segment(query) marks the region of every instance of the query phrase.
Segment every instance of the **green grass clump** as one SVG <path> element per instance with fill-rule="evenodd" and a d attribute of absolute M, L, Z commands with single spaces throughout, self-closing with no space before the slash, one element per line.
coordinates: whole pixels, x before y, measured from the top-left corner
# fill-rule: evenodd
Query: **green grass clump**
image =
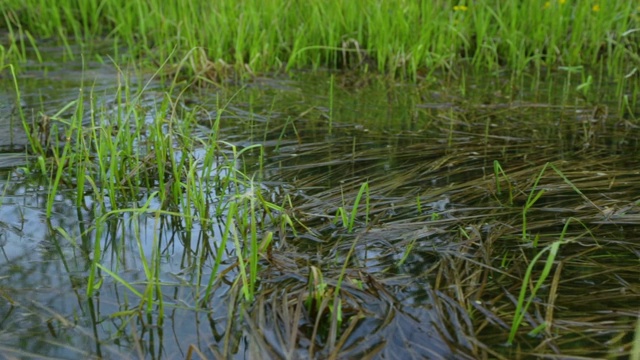
<path fill-rule="evenodd" d="M 162 227 L 170 220 L 171 226 L 182 230 L 188 239 L 195 232 L 206 239 L 215 239 L 216 227 L 220 234 L 216 241 L 202 243 L 193 251 L 201 253 L 194 280 L 195 296 L 204 304 L 219 281 L 223 261 L 236 260 L 230 267 L 237 269 L 236 285 L 246 301 L 252 301 L 259 281 L 258 263 L 271 244 L 273 236 L 272 228 L 292 226 L 293 222 L 282 207 L 268 201 L 259 186 L 254 185 L 254 178 L 241 171 L 239 166 L 246 151 L 262 151 L 260 145 L 248 146 L 242 149 L 218 139 L 219 125 L 224 106 L 219 106 L 216 119 L 197 119 L 195 112 L 179 111 L 176 107 L 175 88 L 171 88 L 152 106 L 140 99 L 146 86 L 134 93 L 132 84 L 124 77 L 114 96 L 116 103 L 109 108 L 95 103 L 96 94 L 90 89 L 83 89 L 78 97 L 53 115 L 37 114 L 31 118 L 24 113 L 20 115 L 29 140 L 30 152 L 36 160 L 24 169 L 27 174 L 44 178 L 47 187 L 46 200 L 46 218 L 52 217 L 60 196 L 72 196 L 77 208 L 88 210 L 93 220 L 78 233 L 62 228 L 54 229 L 72 244 L 85 252 L 89 263 L 86 294 L 90 298 L 101 288 L 106 275 L 130 291 L 140 302 L 140 307 L 117 316 L 131 316 L 137 311 L 149 312 L 157 305 L 162 319 L 164 283 L 160 280 Z M 110 260 L 104 243 L 114 228 L 127 223 L 127 236 L 134 240 L 146 280 L 141 283 L 131 283 L 121 274 L 124 258 L 119 254 Z M 198 121 L 207 121 L 211 132 L 194 134 L 193 129 L 199 126 Z M 153 234 L 144 234 L 141 229 L 150 218 L 156 225 Z M 145 254 L 143 243 L 153 237 L 152 252 Z M 16 93 L 20 99 L 20 90 L 16 83 Z"/>
<path fill-rule="evenodd" d="M 3 58 L 24 58 L 25 48 L 38 43 L 35 39 L 54 38 L 66 46 L 70 40 L 89 46 L 96 41 L 104 38 L 113 41 L 113 57 L 123 44 L 135 56 L 157 62 L 169 58 L 171 63 L 177 63 L 190 53 L 193 73 L 219 75 L 220 68 L 230 64 L 244 71 L 267 71 L 285 68 L 346 67 L 370 68 L 415 77 L 439 68 L 450 68 L 462 62 L 470 62 L 479 69 L 494 69 L 505 65 L 518 72 L 533 67 L 540 69 L 546 66 L 571 66 L 605 64 L 611 74 L 629 74 L 637 70 L 640 9 L 633 1 L 582 2 L 561 0 L 520 2 L 481 0 L 473 2 L 427 1 L 313 1 L 301 2 L 280 0 L 206 1 L 181 0 L 169 2 L 159 0 L 139 1 L 111 0 L 5 0 L 0 7 L 5 24 L 0 24 L 0 31 L 8 32 L 9 44 L 0 51 Z M 195 47 L 203 51 L 190 52 Z"/>

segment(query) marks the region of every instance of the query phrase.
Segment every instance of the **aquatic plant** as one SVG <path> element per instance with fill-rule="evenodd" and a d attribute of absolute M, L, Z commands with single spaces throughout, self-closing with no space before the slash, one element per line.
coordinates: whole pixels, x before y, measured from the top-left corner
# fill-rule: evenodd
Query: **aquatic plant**
<path fill-rule="evenodd" d="M 340 219 L 342 225 L 348 232 L 352 232 L 354 230 L 356 218 L 358 217 L 359 210 L 360 204 L 364 196 L 365 203 L 364 220 L 364 224 L 367 224 L 370 211 L 370 207 L 369 190 L 368 183 L 363 183 L 360 188 L 356 196 L 351 210 L 346 210 L 346 206 L 342 206 L 337 209 L 336 215 L 336 219 Z"/>
<path fill-rule="evenodd" d="M 90 86 L 52 111 L 17 112 L 30 139 L 25 151 L 31 155 L 18 182 L 3 189 L 7 194 L 32 181 L 41 202 L 36 208 L 50 248 L 64 268 L 62 276 L 76 292 L 77 301 L 70 313 L 60 314 L 15 292 L 15 277 L 0 277 L 1 296 L 21 311 L 18 322 L 37 316 L 38 331 L 96 342 L 84 357 L 100 354 L 101 346 L 117 343 L 119 352 L 132 350 L 138 357 L 171 341 L 189 357 L 269 356 L 276 358 L 450 357 L 507 359 L 522 356 L 627 356 L 639 353 L 635 340 L 638 267 L 636 243 L 628 237 L 637 228 L 637 169 L 638 130 L 634 123 L 631 91 L 626 100 L 607 92 L 595 104 L 589 101 L 600 80 L 589 83 L 585 68 L 568 67 L 546 84 L 533 78 L 475 78 L 465 70 L 423 87 L 376 82 L 356 90 L 342 75 L 324 76 L 283 96 L 268 97 L 260 84 L 212 91 L 214 80 L 202 84 L 209 104 L 183 98 L 203 95 L 177 78 L 161 91 L 130 82 L 126 73 L 107 103 L 94 100 L 102 95 Z M 162 340 L 169 327 L 179 332 L 183 317 L 189 330 L 203 337 Z M 79 213 L 73 225 L 58 223 L 61 207 Z M 34 355 L 11 348 L 0 333 L 0 351 L 20 356 Z M 514 84 L 536 92 L 535 101 L 525 102 Z M 453 10 L 457 21 L 468 21 L 473 8 Z M 612 109 L 597 122 L 591 121 L 606 103 Z M 13 66 L 17 102 L 21 99 L 17 67 Z M 22 234 L 8 223 L 0 222 L 1 229 Z M 162 77 L 164 66 L 153 77 Z M 82 327 L 85 320 L 95 329 Z"/>
<path fill-rule="evenodd" d="M 94 220 L 75 234 L 64 228 L 55 229 L 64 239 L 85 251 L 89 263 L 86 296 L 90 298 L 100 291 L 107 276 L 128 290 L 139 302 L 138 306 L 113 316 L 124 317 L 135 316 L 138 311 L 147 314 L 155 311 L 161 322 L 164 306 L 160 268 L 161 258 L 159 231 L 153 233 L 153 245 L 149 254 L 145 249 L 141 225 L 147 218 L 153 219 L 154 227 L 160 228 L 167 217 L 187 234 L 196 230 L 209 231 L 217 223 L 223 228 L 219 243 L 202 248 L 202 257 L 195 276 L 196 295 L 202 307 L 211 298 L 213 289 L 220 282 L 220 268 L 227 258 L 226 251 L 231 247 L 237 262 L 230 267 L 239 271 L 236 281 L 245 301 L 253 302 L 259 281 L 259 257 L 270 249 L 273 237 L 272 226 L 284 230 L 295 223 L 283 208 L 269 201 L 253 178 L 242 172 L 237 166 L 246 152 L 263 151 L 259 144 L 238 149 L 234 144 L 217 139 L 217 129 L 225 107 L 221 104 L 215 119 L 208 119 L 212 130 L 195 138 L 192 132 L 199 120 L 191 113 L 179 113 L 171 96 L 173 89 L 169 89 L 164 99 L 152 105 L 142 103 L 141 98 L 149 82 L 134 94 L 123 73 L 125 81 L 115 94 L 115 110 L 97 106 L 91 88 L 53 115 L 39 114 L 31 121 L 25 113 L 19 114 L 28 137 L 30 151 L 35 159 L 29 168 L 30 175 L 47 179 L 46 217 L 51 217 L 58 198 L 63 194 L 74 193 L 76 207 L 88 209 Z M 106 261 L 104 238 L 113 226 L 128 222 L 146 281 L 132 283 L 120 274 L 123 259 L 118 253 L 113 261 Z M 91 194 L 92 206 L 85 203 L 87 194 Z M 206 264 L 211 263 L 211 274 L 205 274 Z M 215 222 L 210 215 L 215 214 L 219 219 Z M 217 252 L 205 250 L 216 246 Z M 16 86 L 19 101 L 20 91 Z"/>

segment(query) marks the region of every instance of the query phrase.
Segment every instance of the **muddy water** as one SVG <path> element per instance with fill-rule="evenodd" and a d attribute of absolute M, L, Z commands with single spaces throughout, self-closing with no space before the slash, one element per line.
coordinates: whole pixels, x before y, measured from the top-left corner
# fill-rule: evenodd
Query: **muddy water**
<path fill-rule="evenodd" d="M 263 296 L 242 314 L 254 314 L 290 296 L 305 286 L 310 264 L 321 268 L 328 279 L 337 276 L 344 261 L 350 261 L 348 278 L 356 285 L 344 287 L 352 302 L 345 307 L 345 318 L 355 320 L 340 354 L 347 359 L 373 354 L 387 358 L 436 358 L 514 356 L 514 352 L 617 356 L 627 350 L 639 300 L 637 222 L 639 128 L 630 110 L 614 93 L 615 83 L 603 83 L 587 101 L 577 94 L 569 76 L 560 72 L 539 83 L 525 79 L 516 84 L 500 76 L 435 75 L 416 86 L 364 77 L 364 82 L 350 74 L 298 74 L 253 79 L 243 86 L 220 89 L 194 89 L 178 100 L 185 110 L 198 106 L 204 126 L 220 104 L 228 101 L 219 138 L 242 147 L 260 143 L 267 153 L 261 169 L 257 152 L 247 153 L 240 166 L 254 173 L 275 201 L 289 196 L 298 217 L 310 230 L 281 239 L 271 260 L 263 264 Z M 110 224 L 100 235 L 106 263 L 117 267 L 119 276 L 142 290 L 145 277 L 139 251 L 150 257 L 154 242 L 161 241 L 161 281 L 167 309 L 129 317 L 121 316 L 140 302 L 116 281 L 108 279 L 94 298 L 84 296 L 92 242 L 71 244 L 60 229 L 76 238 L 93 222 L 90 196 L 85 207 L 77 208 L 72 197 L 59 196 L 50 219 L 45 218 L 46 183 L 24 179 L 16 168 L 28 162 L 26 136 L 16 114 L 22 110 L 35 125 L 43 115 L 51 116 L 78 98 L 80 88 L 111 110 L 122 79 L 113 66 L 93 62 L 37 65 L 19 77 L 20 101 L 6 72 L 0 80 L 0 96 L 8 100 L 0 107 L 0 167 L 5 168 L 0 211 L 0 296 L 0 351 L 20 358 L 36 355 L 62 358 L 185 357 L 192 344 L 210 358 L 217 355 L 247 358 L 269 347 L 272 358 L 288 354 L 277 339 L 284 326 L 269 322 L 235 322 L 229 319 L 229 305 L 240 296 L 222 284 L 206 309 L 197 307 L 197 250 L 203 240 L 216 243 L 219 232 L 208 238 L 198 226 L 188 235 L 172 219 L 142 218 L 134 230 L 130 217 L 115 218 Z M 525 266 L 510 266 L 521 254 L 536 255 L 531 246 L 519 241 L 523 205 L 542 166 L 553 161 L 584 193 L 578 194 L 555 173 L 544 177 L 540 184 L 550 191 L 530 212 L 531 235 L 554 242 L 569 218 L 579 219 L 591 229 L 592 236 L 584 236 L 584 226 L 571 226 L 568 233 L 576 240 L 565 248 L 562 298 L 557 301 L 557 342 L 546 349 L 536 337 L 521 341 L 519 349 L 505 347 L 508 313 L 512 312 Z M 371 216 L 358 216 L 355 233 L 348 233 L 332 220 L 340 206 L 351 203 L 361 185 L 370 184 Z M 513 186 L 513 202 L 495 188 L 494 161 L 501 163 L 508 178 L 501 186 Z M 160 82 L 154 82 L 145 94 L 149 107 L 162 98 Z M 585 285 L 594 286 L 590 295 L 600 300 L 596 309 L 580 301 Z M 533 327 L 545 317 L 542 298 L 528 321 Z M 308 357 L 308 342 L 293 344 L 293 357 Z M 267 340 L 255 341 L 257 327 Z M 297 324 L 303 333 L 312 326 L 303 322 Z M 355 240 L 355 255 L 346 259 Z M 617 352 L 606 347 L 611 343 L 622 349 Z M 136 237 L 142 238 L 142 248 L 136 247 Z"/>

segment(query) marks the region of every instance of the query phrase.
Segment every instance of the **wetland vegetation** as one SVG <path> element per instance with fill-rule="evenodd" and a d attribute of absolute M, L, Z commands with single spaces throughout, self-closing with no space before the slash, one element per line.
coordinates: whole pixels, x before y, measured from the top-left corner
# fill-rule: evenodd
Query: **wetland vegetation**
<path fill-rule="evenodd" d="M 0 97 L 0 159 L 2 192 L 0 210 L 0 353 L 7 358 L 186 358 L 333 358 L 501 359 L 524 358 L 640 358 L 640 127 L 638 120 L 640 5 L 629 1 L 351 1 L 238 1 L 6 0 L 0 3 Z"/>

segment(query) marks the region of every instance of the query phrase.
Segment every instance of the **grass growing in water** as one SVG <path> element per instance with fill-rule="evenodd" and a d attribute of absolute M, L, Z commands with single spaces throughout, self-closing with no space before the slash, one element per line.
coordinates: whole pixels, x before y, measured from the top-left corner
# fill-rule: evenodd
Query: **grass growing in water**
<path fill-rule="evenodd" d="M 511 328 L 507 342 L 508 345 L 512 345 L 525 317 L 527 310 L 550 274 L 559 252 L 560 246 L 566 243 L 565 237 L 572 221 L 577 221 L 576 219 L 568 218 L 558 240 L 552 243 L 540 251 L 531 261 L 526 270 L 525 275 L 522 281 L 523 284 L 521 288 L 517 299 L 517 303 Z M 544 253 L 548 253 L 547 259 L 543 262 L 544 266 L 537 279 L 533 287 L 529 286 L 535 268 Z M 551 319 L 545 319 L 546 321 L 528 334 L 532 335 L 536 335 L 550 325 Z M 554 304 L 554 300 L 557 295 L 557 283 L 549 294 L 550 304 Z M 560 266 L 558 266 L 556 273 L 556 277 L 560 278 Z M 532 288 L 528 297 L 527 295 L 527 288 Z M 587 233 L 590 233 L 589 229 L 585 226 Z"/>
<path fill-rule="evenodd" d="M 77 103 L 52 118 L 50 134 L 63 134 L 48 144 L 32 172 L 44 167 L 49 182 L 55 179 L 59 165 L 64 167 L 56 193 L 76 192 L 78 165 L 86 175 L 83 195 L 100 194 L 91 212 L 96 218 L 84 223 L 88 230 L 66 229 L 68 241 L 87 253 L 93 274 L 82 289 L 103 300 L 111 287 L 125 294 L 121 309 L 109 315 L 130 331 L 129 323 L 143 317 L 146 329 L 171 322 L 170 312 L 188 307 L 189 313 L 207 314 L 214 306 L 226 306 L 224 317 L 218 313 L 209 320 L 219 325 L 210 332 L 225 331 L 215 343 L 226 357 L 238 353 L 237 340 L 246 329 L 256 353 L 303 357 L 312 351 L 317 357 L 343 356 L 361 358 L 371 344 L 422 343 L 429 334 L 443 334 L 429 339 L 429 348 L 415 351 L 440 351 L 443 354 L 455 347 L 456 354 L 471 358 L 513 358 L 538 353 L 582 356 L 587 351 L 574 345 L 586 338 L 594 345 L 588 349 L 602 353 L 612 331 L 603 327 L 613 320 L 620 324 L 614 338 L 620 346 L 616 354 L 629 354 L 630 326 L 625 307 L 633 298 L 637 278 L 636 248 L 614 230 L 623 224 L 600 225 L 599 222 L 618 221 L 620 214 L 612 209 L 608 218 L 600 209 L 614 206 L 637 194 L 637 177 L 616 169 L 618 157 L 604 157 L 599 149 L 607 146 L 607 136 L 594 140 L 588 152 L 582 149 L 582 135 L 562 140 L 582 151 L 573 158 L 557 160 L 557 150 L 538 138 L 531 139 L 521 134 L 535 134 L 526 122 L 500 121 L 504 110 L 484 105 L 455 113 L 446 108 L 433 116 L 437 119 L 427 138 L 415 133 L 391 154 L 387 142 L 376 142 L 381 133 L 347 129 L 356 139 L 336 136 L 347 128 L 337 121 L 329 144 L 315 117 L 295 119 L 290 114 L 281 114 L 287 123 L 269 122 L 269 132 L 254 135 L 265 144 L 240 147 L 217 138 L 225 112 L 203 122 L 216 131 L 198 134 L 191 111 L 182 112 L 165 93 L 154 106 L 136 101 L 136 92 L 122 92 L 119 112 L 93 105 L 94 124 L 90 101 L 83 105 L 84 137 L 78 138 L 79 130 L 68 133 L 78 123 Z M 195 241 L 200 227 L 211 231 L 204 233 L 179 270 L 193 277 L 182 277 L 183 285 L 172 284 L 166 272 L 158 274 L 167 252 L 160 232 L 152 245 L 135 252 L 144 255 L 134 261 L 140 268 L 140 277 L 132 280 L 126 262 L 109 259 L 109 246 L 95 240 L 113 232 L 113 239 L 133 234 L 127 242 L 136 250 L 151 237 L 141 232 L 146 218 L 157 228 L 171 219 L 177 235 Z M 602 288 L 596 310 L 614 310 L 586 319 L 583 291 L 586 280 Z M 252 156 L 261 163 L 265 158 L 264 171 L 252 178 L 242 160 Z M 192 289 L 186 304 L 177 302 L 166 291 L 172 286 Z M 388 357 L 407 351 L 390 345 L 374 347 L 373 353 Z M 522 241 L 522 210 L 527 207 L 527 232 L 535 235 L 534 241 Z M 517 324 L 512 348 L 496 348 L 496 341 L 507 342 L 514 322 Z M 295 235 L 288 229 L 299 220 L 308 227 Z M 481 134 L 470 134 L 462 120 L 485 130 Z M 556 117 L 573 121 L 574 108 Z M 65 159 L 66 134 L 71 134 L 72 146 Z M 561 130 L 553 128 L 547 136 L 557 142 Z M 122 134 L 115 125 L 126 124 L 131 135 Z M 586 236 L 581 222 L 592 228 L 594 236 Z M 449 118 L 437 118 L 438 113 L 457 117 L 453 127 Z M 571 129 L 581 130 L 581 123 L 570 122 Z M 527 119 L 516 107 L 508 111 Z M 109 168 L 102 175 L 95 163 Z M 634 221 L 633 207 L 625 221 Z M 155 325 L 146 318 L 160 315 Z M 486 118 L 501 126 L 486 126 Z M 614 292 L 621 300 L 604 297 Z M 555 259 L 547 256 L 557 246 Z M 122 157 L 110 145 L 117 143 Z M 92 144 L 87 151 L 78 144 Z M 218 237 L 211 230 L 220 225 Z M 635 149 L 627 142 L 624 151 Z M 115 202 L 109 188 L 115 187 Z M 540 189 L 546 190 L 533 202 Z M 304 156 L 312 161 L 299 163 Z M 230 122 L 246 121 L 233 117 Z"/>
<path fill-rule="evenodd" d="M 262 151 L 260 144 L 239 149 L 234 145 L 217 139 L 220 117 L 224 112 L 224 106 L 218 107 L 216 118 L 207 119 L 209 131 L 195 135 L 194 129 L 201 127 L 193 113 L 178 110 L 170 88 L 162 100 L 151 106 L 140 99 L 147 86 L 132 95 L 132 85 L 125 81 L 114 96 L 117 100 L 112 110 L 96 104 L 93 89 L 81 95 L 54 115 L 38 114 L 32 119 L 21 113 L 22 122 L 30 142 L 30 152 L 37 158 L 27 172 L 29 176 L 41 176 L 47 179 L 46 217 L 51 218 L 59 196 L 72 192 L 78 209 L 86 209 L 94 220 L 78 233 L 72 233 L 67 229 L 55 228 L 64 238 L 84 252 L 90 262 L 87 281 L 86 296 L 91 299 L 103 285 L 105 277 L 109 277 L 130 291 L 139 302 L 138 306 L 112 315 L 118 317 L 133 317 L 139 312 L 150 314 L 155 310 L 160 322 L 164 318 L 163 288 L 166 284 L 161 279 L 161 228 L 168 219 L 185 234 L 186 241 L 198 230 L 204 234 L 204 241 L 194 251 L 200 252 L 199 263 L 195 268 L 195 297 L 204 308 L 224 275 L 220 271 L 224 263 L 226 273 L 235 268 L 239 273 L 234 286 L 240 289 L 245 301 L 252 302 L 259 282 L 259 260 L 272 246 L 273 230 L 295 225 L 284 208 L 269 201 L 253 178 L 242 172 L 238 166 L 245 152 Z M 124 228 L 126 223 L 134 239 L 145 280 L 131 283 L 121 273 L 126 263 L 117 253 L 115 260 L 108 261 L 104 239 L 114 226 Z M 141 224 L 151 218 L 154 224 L 153 244 L 148 254 L 143 243 L 150 240 L 142 235 Z M 216 225 L 222 228 L 218 243 L 213 235 Z M 235 263 L 229 264 L 229 248 L 235 257 Z M 210 267 L 212 273 L 204 273 Z"/>
<path fill-rule="evenodd" d="M 354 203 L 351 210 L 347 210 L 346 206 L 342 206 L 338 208 L 336 215 L 336 220 L 340 219 L 343 227 L 350 233 L 354 230 L 360 204 L 364 196 L 365 203 L 364 220 L 365 225 L 367 224 L 369 216 L 370 208 L 369 190 L 368 183 L 361 184 L 361 186 L 354 200 Z"/>
<path fill-rule="evenodd" d="M 473 339 L 455 344 L 481 344 L 475 348 L 463 349 L 473 354 L 491 354 L 491 349 L 482 348 L 482 329 L 505 335 L 506 322 L 518 324 L 514 333 L 519 346 L 534 343 L 521 333 L 528 323 L 538 331 L 551 328 L 539 309 L 553 309 L 555 303 L 542 304 L 533 295 L 543 296 L 553 258 L 548 258 L 543 274 L 529 262 L 530 258 L 539 260 L 538 242 L 552 250 L 558 236 L 554 231 L 564 214 L 553 219 L 539 216 L 545 200 L 573 216 L 571 206 L 561 201 L 569 194 L 584 194 L 560 172 L 537 172 L 546 152 L 538 150 L 522 159 L 504 150 L 516 141 L 510 132 L 485 125 L 482 143 L 461 138 L 458 129 L 469 130 L 473 119 L 450 106 L 444 111 L 446 131 L 394 159 L 405 171 L 379 175 L 370 180 L 365 174 L 373 158 L 391 155 L 372 148 L 368 154 L 360 154 L 355 139 L 347 141 L 352 154 L 347 157 L 328 157 L 331 171 L 340 176 L 348 175 L 344 188 L 330 187 L 308 201 L 314 210 L 305 215 L 316 221 L 334 217 L 325 214 L 340 214 L 342 230 L 323 223 L 326 236 L 305 236 L 318 244 L 310 254 L 293 252 L 270 254 L 271 233 L 266 224 L 281 228 L 291 225 L 292 219 L 275 215 L 285 211 L 261 197 L 261 188 L 237 166 L 243 154 L 253 151 L 263 158 L 263 147 L 249 146 L 243 149 L 217 140 L 217 131 L 202 138 L 191 136 L 196 125 L 187 113 L 176 117 L 174 100 L 168 96 L 150 109 L 123 90 L 121 107 L 115 113 L 76 102 L 69 103 L 68 111 L 50 117 L 51 130 L 32 138 L 45 141 L 34 147 L 41 160 L 36 168 L 48 175 L 51 192 L 59 195 L 69 188 L 77 192 L 76 203 L 81 205 L 87 192 L 105 195 L 93 211 L 97 219 L 89 229 L 65 237 L 91 251 L 91 274 L 87 294 L 93 294 L 111 279 L 129 290 L 139 305 L 114 315 L 123 318 L 157 310 L 161 317 L 168 305 L 161 290 L 167 283 L 159 277 L 159 240 L 147 254 L 140 250 L 144 278 L 133 282 L 121 273 L 123 263 L 109 264 L 99 240 L 111 224 L 134 223 L 149 215 L 157 225 L 169 217 L 188 234 L 200 224 L 217 222 L 212 214 L 227 215 L 218 249 L 198 248 L 197 298 L 204 309 L 221 280 L 231 280 L 234 297 L 229 312 L 262 324 L 268 322 L 251 311 L 264 305 L 291 323 L 288 339 L 296 339 L 299 322 L 310 321 L 303 311 L 304 298 L 295 298 L 301 285 L 321 304 L 316 309 L 319 316 L 327 308 L 332 317 L 314 316 L 307 338 L 320 351 L 336 353 L 361 321 L 376 320 L 375 314 L 395 314 L 380 321 L 375 329 L 385 328 L 402 316 L 394 294 L 390 293 L 398 265 L 409 267 L 424 263 L 427 268 L 412 273 L 422 275 L 419 288 L 431 297 L 427 303 L 442 314 L 424 322 L 438 327 L 436 332 L 454 339 L 448 328 Z M 521 227 L 540 233 L 540 227 L 552 235 L 536 235 L 534 242 L 519 242 L 521 209 L 492 201 L 499 197 L 491 191 L 506 180 L 513 184 L 509 202 L 524 203 L 527 216 Z M 580 186 L 586 189 L 597 187 L 604 193 L 621 196 L 611 189 L 614 180 L 605 181 L 589 171 Z M 570 282 L 582 286 L 583 274 L 571 275 L 557 268 L 550 288 L 565 289 Z M 348 211 L 347 204 L 357 204 L 362 195 L 366 183 L 366 199 L 377 199 L 366 206 L 367 228 L 355 227 L 359 205 Z M 611 253 L 583 256 L 562 268 L 578 268 L 586 264 L 599 269 L 598 259 L 612 259 Z M 620 267 L 614 276 L 606 278 L 605 284 L 633 282 L 633 270 Z M 598 207 L 589 206 L 577 217 L 595 227 L 602 214 Z M 496 158 L 506 167 L 494 167 L 493 177 L 473 177 L 480 165 L 488 169 Z M 429 200 L 445 194 L 454 198 L 454 205 L 439 207 Z M 300 145 L 305 132 L 304 120 L 292 125 Z M 402 247 L 408 249 L 393 266 L 384 265 L 384 258 L 402 253 Z M 232 264 L 224 263 L 226 244 L 235 251 Z M 584 244 L 567 242 L 567 248 L 583 253 Z M 537 184 L 544 181 L 545 195 L 556 190 L 558 198 L 543 196 Z M 134 245 L 141 249 L 142 237 L 134 225 Z M 563 332 L 563 317 L 556 317 L 555 331 Z M 403 203 L 398 194 L 410 193 L 410 207 Z M 437 187 L 443 178 L 452 179 L 450 188 Z M 264 266 L 272 268 L 270 279 L 258 270 Z M 336 331 L 343 319 L 350 319 L 348 327 Z M 296 186 L 304 185 L 305 177 L 296 175 Z M 217 117 L 207 124 L 215 129 L 221 120 Z M 541 335 L 552 344 L 554 332 Z M 321 350 L 326 335 L 330 335 L 330 345 Z M 47 207 L 50 214 L 55 197 L 49 197 Z M 464 204 L 480 204 L 483 208 L 463 208 Z M 213 266 L 212 277 L 201 270 Z M 202 144 L 206 150 L 196 156 L 195 151 Z M 449 148 L 436 140 L 448 138 Z M 530 286 L 522 278 L 539 280 Z M 225 336 L 236 333 L 229 324 Z M 294 202 L 287 194 L 281 204 Z M 396 343 L 410 343 L 408 338 L 399 338 Z M 209 182 L 200 176 L 214 173 Z M 604 137 L 592 144 L 607 144 Z M 378 307 L 373 311 L 365 307 L 370 303 Z M 304 206 L 290 206 L 304 213 Z M 600 205 L 610 200 L 599 196 Z M 339 234 L 337 243 L 327 241 Z M 281 298 L 267 302 L 269 295 Z M 614 248 L 621 246 L 613 241 L 609 245 Z M 371 273 L 356 274 L 363 268 Z M 270 291 L 281 286 L 284 292 Z M 322 171 L 321 179 L 331 176 Z M 604 341 L 594 335 L 593 342 Z M 337 272 L 330 263 L 339 264 Z M 88 132 L 80 124 L 86 121 Z M 295 348 L 294 340 L 286 347 Z M 565 290 L 563 296 L 575 295 Z M 563 229 L 560 239 L 569 232 Z M 515 301 L 504 301 L 512 295 Z"/>

